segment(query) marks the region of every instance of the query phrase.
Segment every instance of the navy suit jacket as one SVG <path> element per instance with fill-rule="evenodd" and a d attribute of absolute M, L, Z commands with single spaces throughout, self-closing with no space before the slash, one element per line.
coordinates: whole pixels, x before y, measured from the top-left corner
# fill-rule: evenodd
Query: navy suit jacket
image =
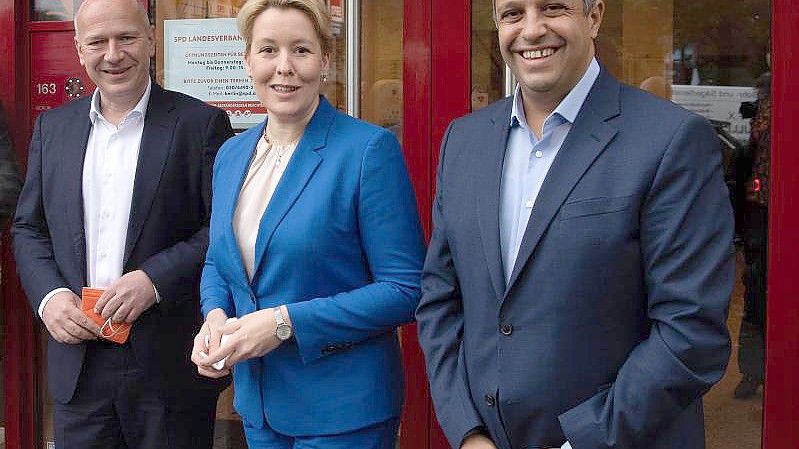
<path fill-rule="evenodd" d="M 240 189 L 265 123 L 230 139 L 221 149 L 214 168 L 213 205 L 210 233 L 210 244 L 201 283 L 202 307 L 205 313 L 220 307 L 230 316 L 240 316 L 286 303 L 296 336 L 263 357 L 242 361 L 233 367 L 235 393 L 234 406 L 247 425 L 260 428 L 264 422 L 282 434 L 294 436 L 337 434 L 362 428 L 399 416 L 404 392 L 401 359 L 395 326 L 411 321 L 419 299 L 424 247 L 412 188 L 397 141 L 390 132 L 337 111 L 322 98 L 282 176 L 260 222 L 255 248 L 255 270 L 251 282 L 246 275 L 232 224 Z"/>
<path fill-rule="evenodd" d="M 719 144 L 710 125 L 701 117 L 634 88 L 622 85 L 602 68 L 546 178 L 535 203 L 508 286 L 504 281 L 499 238 L 499 194 L 512 102 L 508 98 L 451 123 L 443 141 L 433 213 L 434 229 L 423 274 L 423 295 L 416 316 L 438 418 L 452 446 L 457 448 L 467 431 L 483 426 L 500 448 L 559 447 L 568 439 L 575 449 L 634 448 L 661 449 L 697 449 L 705 447 L 701 396 L 723 375 L 731 347 L 725 324 L 734 275 L 732 213 L 723 179 Z"/>
<path fill-rule="evenodd" d="M 214 384 L 199 377 L 190 361 L 192 339 L 201 324 L 199 308 L 199 278 L 208 240 L 212 165 L 218 148 L 233 134 L 227 114 L 186 95 L 162 89 L 153 83 L 146 113 L 137 166 L 123 262 L 125 272 L 141 269 L 149 276 L 160 294 L 161 302 L 143 313 L 132 327 L 130 342 L 140 365 L 146 369 L 168 398 L 188 397 L 199 383 Z M 14 253 L 23 287 L 35 314 L 44 295 L 57 288 L 66 287 L 78 295 L 87 283 L 82 186 L 83 161 L 91 125 L 89 96 L 44 113 L 37 118 L 29 150 L 27 175 L 13 223 Z M 49 390 L 55 400 L 66 404 L 73 395 L 84 360 L 86 343 L 71 345 L 56 342 L 50 337 L 48 347 Z"/>

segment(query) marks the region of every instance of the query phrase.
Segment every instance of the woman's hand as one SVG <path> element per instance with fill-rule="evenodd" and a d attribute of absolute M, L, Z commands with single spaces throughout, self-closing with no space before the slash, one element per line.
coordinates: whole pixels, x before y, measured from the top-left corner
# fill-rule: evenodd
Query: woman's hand
<path fill-rule="evenodd" d="M 191 357 L 192 362 L 197 365 L 199 374 L 207 377 L 218 378 L 228 375 L 230 371 L 228 364 L 221 369 L 217 369 L 212 366 L 216 360 L 212 360 L 209 355 L 213 352 L 218 352 L 225 324 L 228 317 L 222 309 L 215 309 L 208 313 L 204 324 L 199 332 L 195 337 Z"/>
<path fill-rule="evenodd" d="M 269 308 L 248 314 L 234 322 L 228 323 L 221 329 L 221 333 L 226 335 L 226 341 L 224 345 L 216 350 L 210 348 L 208 363 L 212 363 L 225 359 L 224 368 L 228 368 L 241 361 L 253 358 L 261 357 L 278 347 L 283 342 L 276 337 L 275 332 L 277 326 L 274 317 L 274 309 Z M 290 323 L 285 307 L 281 305 L 284 318 Z"/>

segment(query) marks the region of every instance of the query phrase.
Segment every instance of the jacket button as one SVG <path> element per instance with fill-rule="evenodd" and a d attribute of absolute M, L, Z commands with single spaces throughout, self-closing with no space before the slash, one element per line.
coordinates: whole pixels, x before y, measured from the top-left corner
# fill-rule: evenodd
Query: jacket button
<path fill-rule="evenodd" d="M 513 332 L 513 326 L 509 323 L 502 323 L 500 327 L 500 331 L 503 335 L 508 336 L 510 336 Z"/>
<path fill-rule="evenodd" d="M 490 407 L 493 407 L 495 404 L 495 398 L 491 395 L 487 394 L 484 399 L 485 399 L 486 404 Z"/>

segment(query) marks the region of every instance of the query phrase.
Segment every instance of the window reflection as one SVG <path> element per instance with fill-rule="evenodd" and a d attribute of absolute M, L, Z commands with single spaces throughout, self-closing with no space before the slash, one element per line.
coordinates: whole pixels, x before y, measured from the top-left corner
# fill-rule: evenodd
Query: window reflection
<path fill-rule="evenodd" d="M 403 2 L 391 0 L 375 0 L 362 2 L 361 19 L 361 117 L 370 122 L 389 129 L 401 140 L 402 100 L 402 34 Z"/>
<path fill-rule="evenodd" d="M 505 65 L 500 53 L 496 28 L 493 21 L 491 0 L 478 0 L 471 3 L 471 21 L 472 25 L 471 36 L 471 75 L 472 79 L 471 100 L 472 110 L 477 110 L 503 97 L 504 93 L 505 73 Z"/>
<path fill-rule="evenodd" d="M 347 107 L 347 35 L 348 31 L 345 22 L 347 3 L 340 0 L 328 1 L 328 5 L 337 4 L 335 8 L 331 8 L 331 26 L 334 39 L 330 61 L 328 80 L 322 87 L 322 93 L 330 102 L 333 106 L 342 111 L 346 111 Z"/>
<path fill-rule="evenodd" d="M 74 16 L 83 0 L 33 0 L 32 5 L 32 12 L 31 16 L 33 21 L 70 21 L 74 19 Z"/>

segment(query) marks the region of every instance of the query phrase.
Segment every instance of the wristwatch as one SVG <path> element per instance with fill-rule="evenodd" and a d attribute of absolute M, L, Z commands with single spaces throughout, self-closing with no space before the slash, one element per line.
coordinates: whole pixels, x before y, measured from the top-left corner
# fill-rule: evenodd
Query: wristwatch
<path fill-rule="evenodd" d="M 291 326 L 286 323 L 283 316 L 281 311 L 281 307 L 277 307 L 273 309 L 274 311 L 274 316 L 276 324 L 277 324 L 274 335 L 278 340 L 283 341 L 289 340 L 293 334 L 293 330 Z"/>

